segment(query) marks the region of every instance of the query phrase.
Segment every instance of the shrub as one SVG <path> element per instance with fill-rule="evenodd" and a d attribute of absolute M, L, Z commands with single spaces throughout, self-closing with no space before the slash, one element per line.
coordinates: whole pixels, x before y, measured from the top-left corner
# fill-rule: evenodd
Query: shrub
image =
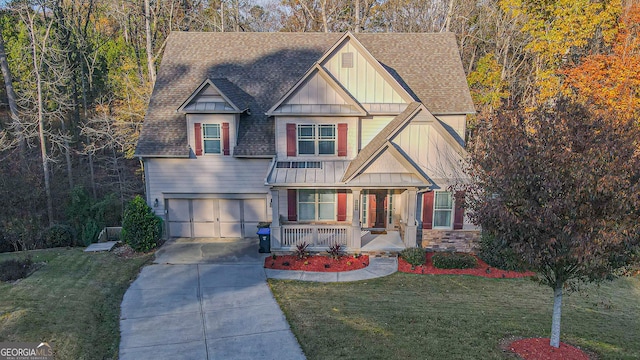
<path fill-rule="evenodd" d="M 343 251 L 342 245 L 338 243 L 336 243 L 330 246 L 328 252 L 330 257 L 334 259 L 337 259 L 342 255 Z"/>
<path fill-rule="evenodd" d="M 432 260 L 434 267 L 442 269 L 464 269 L 473 268 L 477 266 L 477 262 L 476 258 L 469 254 L 459 253 L 442 252 L 440 253 L 435 253 L 432 258 Z"/>
<path fill-rule="evenodd" d="M 14 281 L 25 277 L 28 275 L 32 265 L 32 261 L 30 257 L 28 257 L 22 260 L 16 259 L 11 259 L 0 263 L 0 281 Z"/>
<path fill-rule="evenodd" d="M 97 241 L 98 235 L 103 228 L 108 225 L 114 226 L 120 222 L 121 207 L 117 197 L 113 194 L 108 194 L 104 198 L 96 200 L 92 198 L 84 187 L 78 186 L 72 190 L 70 203 L 66 207 L 66 215 L 75 231 L 78 235 L 78 243 L 88 245 Z"/>
<path fill-rule="evenodd" d="M 309 252 L 307 249 L 309 245 L 308 243 L 304 242 L 300 243 L 299 242 L 296 246 L 295 254 L 298 259 L 303 259 L 309 256 Z"/>
<path fill-rule="evenodd" d="M 403 259 L 413 266 L 417 266 L 422 265 L 426 262 L 426 254 L 425 250 L 421 248 L 414 247 L 412 248 L 408 248 L 401 251 L 400 256 Z"/>
<path fill-rule="evenodd" d="M 155 215 L 142 197 L 136 196 L 127 206 L 124 214 L 122 230 L 122 239 L 136 251 L 148 251 L 156 247 L 162 234 L 162 221 L 159 217 Z"/>
<path fill-rule="evenodd" d="M 61 247 L 69 247 L 75 245 L 75 234 L 73 229 L 71 226 L 63 224 L 55 224 L 45 229 L 43 236 L 43 242 L 45 248 Z"/>
<path fill-rule="evenodd" d="M 487 233 L 483 233 L 479 243 L 478 256 L 481 259 L 489 265 L 496 268 L 504 270 L 521 271 L 525 270 L 524 265 L 518 258 L 513 250 L 508 245 L 505 241 L 497 237 L 491 235 Z"/>

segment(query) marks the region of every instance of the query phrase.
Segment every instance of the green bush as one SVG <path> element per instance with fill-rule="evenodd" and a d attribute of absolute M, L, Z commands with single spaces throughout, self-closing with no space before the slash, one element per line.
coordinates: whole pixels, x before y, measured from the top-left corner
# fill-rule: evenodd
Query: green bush
<path fill-rule="evenodd" d="M 45 229 L 43 237 L 44 248 L 64 247 L 70 247 L 75 245 L 75 234 L 73 229 L 71 226 L 63 224 L 55 224 Z"/>
<path fill-rule="evenodd" d="M 508 245 L 505 241 L 497 237 L 491 235 L 487 233 L 483 233 L 479 244 L 478 257 L 491 266 L 503 270 L 520 271 L 524 271 L 524 266 L 515 253 Z"/>
<path fill-rule="evenodd" d="M 30 257 L 28 257 L 22 260 L 16 259 L 11 259 L 0 263 L 0 281 L 14 281 L 25 277 L 28 275 L 32 265 L 32 261 Z"/>
<path fill-rule="evenodd" d="M 70 202 L 66 207 L 66 215 L 75 231 L 78 235 L 78 242 L 82 244 L 87 245 L 97 241 L 98 234 L 106 226 L 114 226 L 120 223 L 121 208 L 120 203 L 114 194 L 109 194 L 95 201 L 84 187 L 78 186 L 73 189 Z"/>
<path fill-rule="evenodd" d="M 441 252 L 433 254 L 432 260 L 434 267 L 441 269 L 465 269 L 474 268 L 477 266 L 477 262 L 476 258 L 469 254 L 461 253 Z"/>
<path fill-rule="evenodd" d="M 142 197 L 136 196 L 128 205 L 124 214 L 122 229 L 122 239 L 136 251 L 148 251 L 156 247 L 162 234 L 162 221 L 159 217 L 155 215 Z"/>
<path fill-rule="evenodd" d="M 426 253 L 424 249 L 415 247 L 413 248 L 408 248 L 401 251 L 400 256 L 403 259 L 413 266 L 417 266 L 425 264 L 426 259 Z"/>

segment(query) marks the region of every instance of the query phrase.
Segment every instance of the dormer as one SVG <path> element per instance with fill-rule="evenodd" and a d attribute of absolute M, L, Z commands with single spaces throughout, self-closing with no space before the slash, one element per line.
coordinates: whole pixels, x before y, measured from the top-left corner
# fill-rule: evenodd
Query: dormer
<path fill-rule="evenodd" d="M 190 113 L 236 113 L 238 114 L 244 112 L 229 99 L 214 83 L 211 79 L 206 79 L 178 109 L 179 112 Z"/>
<path fill-rule="evenodd" d="M 241 109 L 221 90 L 221 86 L 216 86 L 216 80 L 206 79 L 177 110 L 186 114 L 187 133 L 191 150 L 196 157 L 214 155 L 227 156 L 233 154 L 240 114 L 249 109 Z M 219 85 L 225 84 L 227 80 L 218 80 Z"/>

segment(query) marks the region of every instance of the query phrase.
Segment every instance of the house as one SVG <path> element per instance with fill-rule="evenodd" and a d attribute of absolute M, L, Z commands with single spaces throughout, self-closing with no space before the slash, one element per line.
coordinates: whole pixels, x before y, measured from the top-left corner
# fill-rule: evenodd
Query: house
<path fill-rule="evenodd" d="M 478 236 L 477 229 L 466 219 L 450 187 L 468 179 L 462 170 L 467 115 L 475 112 L 453 34 L 251 33 L 209 33 L 175 32 L 169 36 L 135 154 L 143 162 L 148 203 L 165 221 L 167 237 L 255 237 L 257 222 L 271 221 L 271 249 L 288 250 L 305 241 L 313 248 L 325 248 L 336 242 L 358 252 L 371 232 L 396 234 L 406 247 L 416 246 L 419 237 L 424 247 L 451 247 L 467 251 L 469 242 Z"/>

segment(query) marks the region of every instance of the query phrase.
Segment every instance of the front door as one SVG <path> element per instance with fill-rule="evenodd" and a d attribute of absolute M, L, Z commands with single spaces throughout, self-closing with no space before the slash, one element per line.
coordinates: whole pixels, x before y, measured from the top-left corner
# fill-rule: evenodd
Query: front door
<path fill-rule="evenodd" d="M 386 228 L 386 221 L 387 199 L 387 190 L 370 190 L 369 193 L 369 226 L 376 228 Z"/>

